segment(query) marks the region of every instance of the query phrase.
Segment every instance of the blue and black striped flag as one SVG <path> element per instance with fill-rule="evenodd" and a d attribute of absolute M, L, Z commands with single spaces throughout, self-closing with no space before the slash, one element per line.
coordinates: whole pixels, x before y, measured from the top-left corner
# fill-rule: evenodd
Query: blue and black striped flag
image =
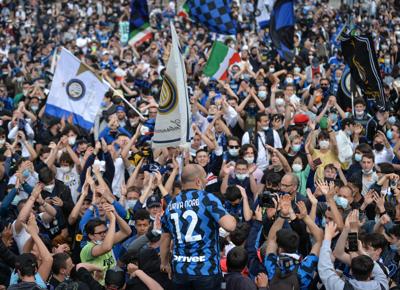
<path fill-rule="evenodd" d="M 221 34 L 225 34 L 229 35 L 236 34 L 237 21 L 232 16 L 231 10 L 232 0 L 190 0 L 185 2 L 186 3 L 190 19 L 203 25 L 208 28 L 209 31 L 215 32 Z"/>
<path fill-rule="evenodd" d="M 291 61 L 294 56 L 294 26 L 295 22 L 294 5 L 294 0 L 276 0 L 274 4 L 270 19 L 270 35 L 273 43 L 275 47 L 278 51 L 281 57 L 287 61 Z"/>

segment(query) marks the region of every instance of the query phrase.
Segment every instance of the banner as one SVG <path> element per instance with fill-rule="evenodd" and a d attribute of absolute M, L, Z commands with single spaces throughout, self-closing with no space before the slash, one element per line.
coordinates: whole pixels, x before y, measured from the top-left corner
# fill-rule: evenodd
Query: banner
<path fill-rule="evenodd" d="M 86 65 L 82 63 L 70 52 L 63 47 L 59 56 L 49 94 L 47 100 L 45 113 L 58 118 L 67 117 L 73 114 L 73 123 L 88 131 L 93 127 L 95 118 L 105 94 L 109 89 L 109 85 L 98 76 Z"/>
<path fill-rule="evenodd" d="M 270 19 L 270 15 L 273 7 L 274 0 L 258 0 L 255 13 L 256 19 L 259 29 L 263 29 L 268 27 Z"/>
<path fill-rule="evenodd" d="M 160 95 L 159 105 L 152 142 L 152 148 L 174 147 L 186 144 L 190 142 L 191 116 L 190 106 L 186 81 L 186 73 L 184 60 L 180 52 L 179 41 L 173 24 L 171 23 L 172 46 L 169 59 L 167 63 Z"/>
<path fill-rule="evenodd" d="M 276 0 L 273 7 L 270 20 L 270 35 L 273 43 L 275 47 L 278 51 L 279 55 L 287 61 L 292 61 L 294 54 L 294 26 L 295 22 L 294 5 L 293 0 Z"/>
<path fill-rule="evenodd" d="M 152 34 L 149 19 L 149 13 L 148 9 L 147 0 L 131 0 L 130 7 L 130 13 L 129 28 L 130 32 L 129 39 L 129 45 L 135 45 L 133 46 L 139 45 L 143 42 L 147 40 L 152 38 Z"/>
<path fill-rule="evenodd" d="M 346 63 L 350 68 L 351 76 L 354 81 L 361 89 L 364 96 L 367 100 L 375 100 L 380 107 L 385 107 L 385 100 L 382 80 L 379 69 L 377 58 L 371 36 L 352 36 L 346 35 L 341 43 L 343 56 Z"/>
<path fill-rule="evenodd" d="M 186 2 L 187 6 L 183 6 L 186 13 L 189 13 L 189 16 L 192 21 L 197 22 L 205 26 L 209 31 L 221 34 L 230 34 L 228 35 L 236 34 L 237 22 L 232 16 L 231 11 L 232 0 L 190 0 Z"/>

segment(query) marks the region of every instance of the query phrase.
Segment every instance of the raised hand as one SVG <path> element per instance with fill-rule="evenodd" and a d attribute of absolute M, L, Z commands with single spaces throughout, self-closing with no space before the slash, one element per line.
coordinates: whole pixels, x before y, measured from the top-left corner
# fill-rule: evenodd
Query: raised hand
<path fill-rule="evenodd" d="M 283 217 L 287 217 L 289 216 L 291 211 L 292 211 L 291 200 L 291 196 L 289 195 L 284 195 L 280 200 L 279 206 L 280 208 L 280 212 Z"/>
<path fill-rule="evenodd" d="M 302 220 L 303 219 L 308 215 L 307 210 L 307 209 L 304 202 L 303 201 L 299 201 L 297 204 L 299 210 L 299 214 L 297 214 L 297 217 Z"/>
<path fill-rule="evenodd" d="M 338 233 L 337 229 L 337 225 L 333 222 L 330 222 L 326 225 L 325 230 L 325 235 L 324 239 L 327 240 L 332 240 Z"/>
<path fill-rule="evenodd" d="M 312 205 L 316 205 L 318 204 L 318 200 L 317 199 L 314 195 L 309 188 L 307 188 L 306 193 L 308 198 Z"/>

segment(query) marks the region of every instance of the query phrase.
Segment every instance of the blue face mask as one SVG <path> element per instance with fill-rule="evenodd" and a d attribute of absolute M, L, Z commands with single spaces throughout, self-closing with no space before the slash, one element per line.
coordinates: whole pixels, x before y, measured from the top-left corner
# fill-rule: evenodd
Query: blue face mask
<path fill-rule="evenodd" d="M 338 206 L 342 208 L 342 209 L 346 209 L 348 205 L 348 200 L 346 198 L 339 196 L 335 196 L 334 199 L 337 205 Z"/>
<path fill-rule="evenodd" d="M 362 158 L 362 154 L 356 153 L 355 152 L 354 159 L 356 162 L 361 162 Z"/>
<path fill-rule="evenodd" d="M 325 216 L 323 216 L 320 225 L 321 223 L 321 227 L 324 228 L 326 227 L 326 220 Z"/>
<path fill-rule="evenodd" d="M 30 171 L 27 169 L 25 169 L 22 174 L 24 178 L 28 178 L 30 175 Z"/>
<path fill-rule="evenodd" d="M 294 152 L 299 152 L 301 148 L 301 144 L 294 144 L 296 145 L 292 145 L 292 147 L 291 147 Z"/>
<path fill-rule="evenodd" d="M 393 136 L 392 130 L 388 130 L 386 133 L 387 138 L 390 140 L 394 137 Z"/>

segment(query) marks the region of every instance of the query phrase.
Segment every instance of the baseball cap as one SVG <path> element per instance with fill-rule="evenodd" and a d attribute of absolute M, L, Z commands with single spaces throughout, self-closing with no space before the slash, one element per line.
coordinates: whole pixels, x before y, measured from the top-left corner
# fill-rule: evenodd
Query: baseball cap
<path fill-rule="evenodd" d="M 113 267 L 115 268 L 108 269 L 105 276 L 105 285 L 109 286 L 113 286 L 117 288 L 117 289 L 121 289 L 124 286 L 125 282 L 125 274 L 123 270 L 119 267 Z"/>
<path fill-rule="evenodd" d="M 320 128 L 324 130 L 328 128 L 328 118 L 324 116 L 325 117 L 322 117 L 319 123 Z"/>
<path fill-rule="evenodd" d="M 153 195 L 149 197 L 146 203 L 146 207 L 148 208 L 157 207 L 161 206 L 161 201 L 160 197 L 156 195 Z"/>
<path fill-rule="evenodd" d="M 116 112 L 121 112 L 119 111 L 125 112 L 125 108 L 122 106 L 117 106 L 116 108 Z"/>
<path fill-rule="evenodd" d="M 296 114 L 294 117 L 294 122 L 296 125 L 308 123 L 309 119 L 308 115 L 304 114 Z"/>

